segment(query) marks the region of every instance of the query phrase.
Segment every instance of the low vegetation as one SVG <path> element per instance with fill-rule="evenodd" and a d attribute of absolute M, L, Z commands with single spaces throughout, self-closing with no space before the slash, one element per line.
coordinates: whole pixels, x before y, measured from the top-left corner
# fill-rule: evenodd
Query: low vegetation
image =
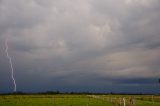
<path fill-rule="evenodd" d="M 132 97 L 133 99 L 134 97 L 135 106 L 160 106 L 160 96 L 144 95 L 96 95 L 78 94 L 80 95 L 74 94 L 56 94 L 52 95 L 40 94 L 38 95 L 1 95 L 0 98 L 0 106 L 121 106 L 119 105 L 124 106 L 123 100 L 125 97 L 126 102 L 126 106 L 130 106 L 132 104 L 129 104 Z"/>

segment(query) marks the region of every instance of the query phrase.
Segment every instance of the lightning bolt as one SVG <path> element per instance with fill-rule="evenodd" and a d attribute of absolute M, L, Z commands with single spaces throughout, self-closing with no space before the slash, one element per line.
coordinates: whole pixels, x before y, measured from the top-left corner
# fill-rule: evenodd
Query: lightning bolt
<path fill-rule="evenodd" d="M 14 77 L 14 70 L 12 62 L 12 59 L 8 52 L 8 48 L 9 50 L 8 45 L 8 39 L 6 39 L 5 44 L 5 52 L 9 61 L 10 66 L 11 70 L 11 77 L 13 81 L 14 87 L 14 92 L 18 91 L 17 90 L 16 81 Z"/>

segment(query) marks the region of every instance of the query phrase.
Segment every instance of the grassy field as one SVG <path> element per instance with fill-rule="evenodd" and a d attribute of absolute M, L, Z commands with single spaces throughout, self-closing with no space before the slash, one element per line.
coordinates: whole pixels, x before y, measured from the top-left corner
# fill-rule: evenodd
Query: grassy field
<path fill-rule="evenodd" d="M 16 95 L 12 95 L 8 96 L 0 96 L 0 106 L 114 106 L 113 104 L 106 102 L 102 101 L 92 98 L 89 97 L 85 95 L 53 95 L 55 96 L 47 95 L 20 95 L 14 96 Z"/>
<path fill-rule="evenodd" d="M 92 96 L 84 95 L 4 95 L 0 96 L 0 106 L 114 106 L 119 105 L 119 102 L 120 98 L 126 98 L 126 106 L 128 105 L 127 103 L 131 97 L 130 95 L 96 95 Z M 134 96 L 136 102 L 136 106 L 160 106 L 160 96 L 149 96 L 149 95 L 144 96 L 140 95 L 142 96 L 136 95 L 138 96 Z M 112 97 L 112 101 L 110 101 L 111 99 Z M 153 101 L 154 98 L 154 103 Z"/>

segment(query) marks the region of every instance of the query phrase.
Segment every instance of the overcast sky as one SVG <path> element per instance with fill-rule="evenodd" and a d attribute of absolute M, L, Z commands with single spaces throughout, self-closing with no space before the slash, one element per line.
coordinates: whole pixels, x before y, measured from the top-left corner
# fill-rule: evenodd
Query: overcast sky
<path fill-rule="evenodd" d="M 14 69 L 14 75 L 17 85 L 17 90 L 28 92 L 33 91 L 33 92 L 50 90 L 73 91 L 107 92 L 160 92 L 158 82 L 158 78 L 160 78 L 160 0 L 0 0 L 0 92 L 9 92 L 13 91 L 13 83 L 11 77 L 11 72 L 8 60 L 4 51 L 5 49 L 5 40 L 8 39 L 9 50 L 9 54 L 12 58 Z"/>

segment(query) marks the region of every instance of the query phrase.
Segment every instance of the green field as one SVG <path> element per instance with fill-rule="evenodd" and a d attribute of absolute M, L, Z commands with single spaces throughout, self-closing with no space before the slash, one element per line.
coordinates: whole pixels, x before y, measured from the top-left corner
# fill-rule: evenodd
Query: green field
<path fill-rule="evenodd" d="M 126 98 L 126 106 L 128 105 L 129 106 L 128 102 L 131 96 L 129 95 L 93 95 L 1 95 L 0 98 L 0 106 L 116 106 L 120 105 L 119 102 L 120 98 Z M 138 96 L 134 96 L 136 102 L 136 106 L 160 106 L 160 96 L 140 96 L 136 95 Z M 111 99 L 112 97 L 112 101 L 110 101 Z M 121 105 L 123 106 L 123 102 Z M 154 98 L 154 102 L 153 100 Z"/>

